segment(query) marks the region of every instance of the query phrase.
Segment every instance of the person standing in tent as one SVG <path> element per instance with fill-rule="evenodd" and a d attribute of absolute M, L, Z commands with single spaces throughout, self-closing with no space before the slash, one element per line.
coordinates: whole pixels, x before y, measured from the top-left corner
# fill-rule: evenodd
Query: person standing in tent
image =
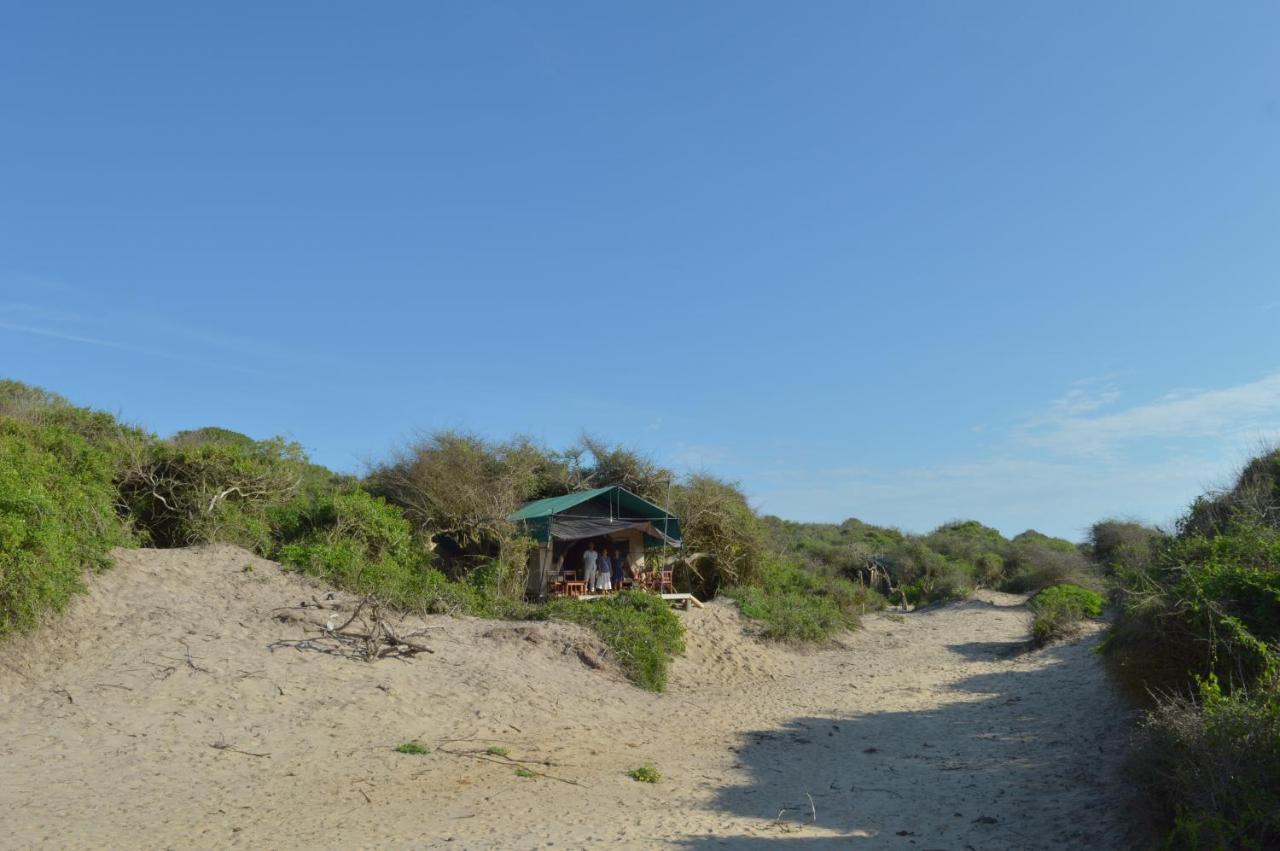
<path fill-rule="evenodd" d="M 596 590 L 603 592 L 612 590 L 612 573 L 613 569 L 611 560 L 609 556 L 607 548 L 602 548 L 600 555 L 600 561 L 597 573 Z"/>
<path fill-rule="evenodd" d="M 612 570 L 612 580 L 613 588 L 621 591 L 626 573 L 627 562 L 620 549 L 615 547 L 611 560 Z"/>
<path fill-rule="evenodd" d="M 583 577 L 588 594 L 594 589 L 597 570 L 598 553 L 597 553 L 593 542 L 588 542 L 587 550 L 582 554 L 583 572 Z"/>

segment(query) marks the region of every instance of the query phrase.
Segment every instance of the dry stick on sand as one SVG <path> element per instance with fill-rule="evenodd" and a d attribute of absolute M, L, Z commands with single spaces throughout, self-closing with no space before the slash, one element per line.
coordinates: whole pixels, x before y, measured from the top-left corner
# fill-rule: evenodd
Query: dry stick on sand
<path fill-rule="evenodd" d="M 372 595 L 367 595 L 356 607 L 349 618 L 339 626 L 334 627 L 330 623 L 312 625 L 319 629 L 319 637 L 296 640 L 278 640 L 270 645 L 271 650 L 278 646 L 290 646 L 300 651 L 309 649 L 339 655 L 356 656 L 370 662 L 382 658 L 406 658 L 421 653 L 434 654 L 434 650 L 413 640 L 438 627 L 423 627 L 401 634 L 398 626 L 393 626 L 382 613 L 381 603 Z M 359 618 L 363 631 L 351 628 Z M 320 643 L 325 641 L 333 642 L 328 645 Z"/>
<path fill-rule="evenodd" d="M 437 747 L 434 752 L 460 757 L 490 762 L 497 764 L 522 768 L 532 774 L 576 786 L 582 786 L 582 784 L 574 780 L 560 777 L 530 768 L 529 765 L 549 765 L 549 762 L 517 760 L 506 756 L 477 751 L 455 751 Z"/>
<path fill-rule="evenodd" d="M 225 751 L 229 751 L 255 757 L 271 757 L 270 753 L 258 753 L 245 751 L 234 747 L 228 743 L 220 740 L 209 745 L 215 749 Z"/>

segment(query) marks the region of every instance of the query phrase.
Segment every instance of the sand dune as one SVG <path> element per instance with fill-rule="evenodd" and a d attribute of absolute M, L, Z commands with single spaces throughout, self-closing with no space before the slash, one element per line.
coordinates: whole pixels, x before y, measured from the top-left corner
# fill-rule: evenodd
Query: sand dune
<path fill-rule="evenodd" d="M 669 693 L 652 695 L 626 684 L 592 634 L 565 624 L 515 624 L 469 619 L 429 618 L 431 655 L 369 663 L 269 645 L 305 635 L 303 623 L 278 620 L 279 611 L 323 592 L 236 547 L 182 549 L 118 551 L 116 569 L 96 578 L 66 616 L 41 631 L 6 643 L 0 666 L 0 847 L 135 848 L 241 847 L 530 848 L 634 847 L 973 848 L 1131 847 L 1119 764 L 1130 714 L 1109 688 L 1092 651 L 1097 635 L 1035 653 L 1017 654 L 1029 621 L 1020 597 L 999 594 L 897 618 L 872 616 L 866 629 L 822 650 L 795 651 L 753 640 L 733 608 L 718 603 L 682 615 L 689 630 L 687 655 L 674 663 Z M 659 785 L 633 782 L 624 772 L 646 762 L 663 772 Z M 428 755 L 399 755 L 393 748 L 412 739 L 431 747 Z M 549 776 L 516 777 L 512 757 Z M 484 754 L 490 745 L 509 749 L 508 758 Z"/>

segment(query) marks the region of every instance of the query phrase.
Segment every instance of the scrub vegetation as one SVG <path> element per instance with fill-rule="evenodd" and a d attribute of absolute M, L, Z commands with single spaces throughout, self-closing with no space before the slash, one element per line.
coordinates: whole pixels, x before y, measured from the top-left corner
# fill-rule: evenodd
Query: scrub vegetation
<path fill-rule="evenodd" d="M 770 534 L 771 549 L 781 557 L 798 562 L 807 572 L 824 577 L 841 577 L 877 589 L 894 601 L 920 606 L 965 597 L 977 588 L 986 587 L 1013 592 L 1030 592 L 1065 583 L 1100 589 L 1101 577 L 1086 548 L 1030 529 L 1008 540 L 998 531 L 973 520 L 951 521 L 924 535 L 912 535 L 893 528 L 874 526 L 853 518 L 839 524 L 797 523 L 770 517 L 764 519 Z"/>
<path fill-rule="evenodd" d="M 1137 781 L 1149 793 L 1156 815 L 1167 828 L 1170 848 L 1268 848 L 1280 845 L 1280 451 L 1270 451 L 1249 462 L 1230 488 L 1198 498 L 1170 536 L 1132 524 L 1111 521 L 1094 526 L 1093 551 L 1112 580 L 1120 614 L 1105 647 L 1110 662 L 1128 689 L 1151 702 L 1133 762 Z"/>
<path fill-rule="evenodd" d="M 1081 623 L 1087 619 L 1099 617 L 1103 612 L 1104 598 L 1097 592 L 1067 583 L 1042 589 L 1030 599 L 1029 606 L 1034 616 L 1032 627 L 1033 642 L 1042 645 L 1061 638 L 1069 637 L 1077 632 Z"/>

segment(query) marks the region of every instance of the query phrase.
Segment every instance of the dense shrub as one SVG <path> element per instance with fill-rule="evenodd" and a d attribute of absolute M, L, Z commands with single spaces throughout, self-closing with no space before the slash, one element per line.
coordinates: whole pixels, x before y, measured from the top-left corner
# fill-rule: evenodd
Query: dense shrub
<path fill-rule="evenodd" d="M 897 591 L 905 602 L 916 605 L 962 598 L 968 595 L 974 586 L 971 566 L 961 562 L 952 561 L 930 547 L 924 539 L 912 538 L 906 540 L 887 554 L 887 560 L 897 586 Z"/>
<path fill-rule="evenodd" d="M 1091 558 L 1109 574 L 1127 570 L 1146 570 L 1152 566 L 1159 551 L 1165 540 L 1164 534 L 1157 529 L 1136 522 L 1111 519 L 1095 523 L 1090 529 L 1088 547 Z"/>
<path fill-rule="evenodd" d="M 1100 588 L 1101 576 L 1075 544 L 1030 529 L 1007 541 L 999 531 L 972 520 L 952 521 L 922 536 L 904 534 L 898 530 L 874 526 L 852 518 L 841 524 L 794 523 L 770 517 L 764 520 L 774 551 L 821 571 L 834 570 L 844 576 L 879 589 L 892 598 L 916 606 L 964 597 L 977 587 L 990 587 L 1015 592 L 1029 592 L 1065 581 Z"/>
<path fill-rule="evenodd" d="M 683 585 L 704 598 L 713 596 L 723 586 L 747 584 L 753 581 L 764 556 L 764 532 L 758 517 L 737 485 L 705 474 L 697 474 L 673 489 L 671 509 L 680 519 L 685 553 L 689 554 L 684 564 L 688 572 Z"/>
<path fill-rule="evenodd" d="M 1231 526 L 1240 523 L 1273 527 L 1280 526 L 1280 448 L 1267 452 L 1249 461 L 1241 471 L 1232 487 L 1225 490 L 1206 494 L 1195 501 L 1186 515 L 1179 521 L 1178 532 L 1185 536 L 1210 536 L 1227 531 Z"/>
<path fill-rule="evenodd" d="M 1126 545 L 1112 548 L 1117 554 L 1109 560 L 1122 610 L 1104 649 L 1126 686 L 1153 699 L 1135 761 L 1137 775 L 1170 827 L 1170 845 L 1181 847 L 1275 848 L 1280 839 L 1280 654 L 1280 516 L 1276 513 L 1279 455 L 1272 451 L 1247 465 L 1232 489 L 1197 499 L 1171 539 L 1147 534 L 1148 544 L 1134 548 L 1135 529 L 1126 530 Z M 1109 552 L 1094 536 L 1094 552 Z"/>
<path fill-rule="evenodd" d="M 1067 583 L 1098 589 L 1102 587 L 1101 578 L 1093 564 L 1073 546 L 1069 549 L 1042 544 L 1033 540 L 1011 544 L 1006 555 L 1005 576 L 1001 586 L 1003 590 L 1015 593 L 1032 592 L 1055 585 Z"/>
<path fill-rule="evenodd" d="M 613 652 L 624 672 L 633 683 L 650 690 L 661 691 L 666 688 L 669 657 L 684 652 L 684 633 L 683 626 L 668 604 L 656 595 L 634 591 L 627 591 L 599 600 L 587 601 L 563 599 L 545 605 L 543 615 L 583 625 L 592 629 Z"/>
<path fill-rule="evenodd" d="M 539 490 L 555 477 L 548 470 L 554 459 L 524 439 L 501 445 L 473 435 L 445 431 L 427 435 L 413 442 L 371 473 L 365 485 L 402 509 L 421 537 L 437 544 L 442 567 L 455 578 L 463 578 L 477 566 L 499 564 L 498 585 L 514 597 L 523 587 L 525 564 L 530 548 L 508 516 L 524 502 L 542 495 Z"/>
<path fill-rule="evenodd" d="M 1102 595 L 1094 591 L 1069 584 L 1060 584 L 1043 589 L 1034 595 L 1029 602 L 1029 607 L 1034 617 L 1032 627 L 1033 639 L 1038 644 L 1044 644 L 1050 641 L 1069 636 L 1076 632 L 1081 622 L 1088 618 L 1095 618 L 1101 615 L 1104 601 Z"/>
<path fill-rule="evenodd" d="M 883 608 L 884 600 L 874 591 L 863 585 L 838 577 L 820 577 L 791 562 L 775 559 L 766 564 L 753 584 L 727 588 L 727 595 L 736 602 L 744 616 L 762 622 L 762 636 L 775 640 L 797 642 L 812 642 L 826 640 L 839 631 L 858 627 L 862 614 Z"/>
<path fill-rule="evenodd" d="M 0 419 L 0 635 L 34 626 L 44 613 L 61 611 L 72 594 L 81 589 L 83 570 L 105 568 L 110 547 L 128 542 L 128 531 L 117 517 L 110 456 L 63 426 L 20 422 L 14 418 Z"/>
<path fill-rule="evenodd" d="M 1252 689 L 1225 694 L 1213 677 L 1201 682 L 1195 697 L 1169 695 L 1144 720 L 1135 750 L 1133 766 L 1139 787 L 1145 790 L 1157 812 L 1171 828 L 1167 845 L 1177 848 L 1216 848 L 1265 849 L 1280 846 L 1280 698 L 1274 680 Z"/>
<path fill-rule="evenodd" d="M 1140 686 L 1164 691 L 1179 690 L 1191 677 L 1216 674 L 1227 687 L 1252 683 L 1275 664 L 1275 647 L 1280 641 L 1280 530 L 1254 525 L 1251 519 L 1212 537 L 1197 535 L 1179 537 L 1164 548 L 1158 563 L 1151 569 L 1119 573 L 1123 606 L 1121 617 L 1106 646 L 1121 673 L 1140 679 Z"/>
<path fill-rule="evenodd" d="M 168 441 L 137 446 L 117 478 L 121 498 L 146 541 L 153 546 L 171 547 L 210 542 L 234 543 L 267 555 L 274 549 L 269 513 L 286 502 L 300 490 L 307 464 L 299 446 L 277 439 L 245 443 L 226 440 L 187 441 L 180 443 Z"/>
<path fill-rule="evenodd" d="M 412 528 L 399 510 L 362 490 L 351 488 L 326 494 L 307 504 L 291 504 L 273 511 L 271 519 L 285 542 L 274 553 L 280 561 L 343 588 L 359 593 L 373 593 L 386 602 L 405 608 L 427 608 L 432 597 L 432 589 L 443 577 L 432 577 L 427 552 L 414 537 Z"/>

